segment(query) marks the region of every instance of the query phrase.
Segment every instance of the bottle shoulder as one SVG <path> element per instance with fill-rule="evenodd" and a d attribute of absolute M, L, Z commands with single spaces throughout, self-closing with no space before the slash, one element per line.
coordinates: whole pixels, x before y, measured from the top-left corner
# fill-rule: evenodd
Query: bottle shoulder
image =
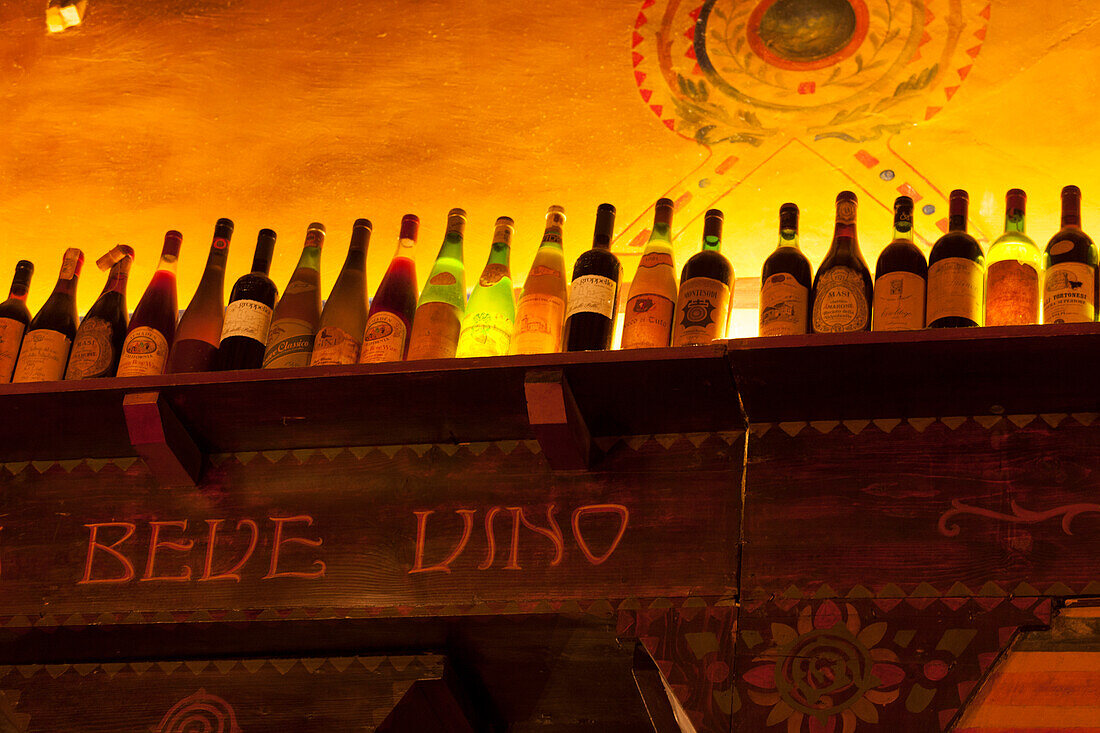
<path fill-rule="evenodd" d="M 693 254 L 685 264 L 681 274 L 681 283 L 696 277 L 705 277 L 721 281 L 729 285 L 733 276 L 733 267 L 727 258 L 719 252 L 711 250 L 706 250 Z"/>
<path fill-rule="evenodd" d="M 938 239 L 934 244 L 929 254 L 929 266 L 941 260 L 951 258 L 962 258 L 980 262 L 984 260 L 985 254 L 979 242 L 972 236 L 964 231 L 949 231 Z"/>
<path fill-rule="evenodd" d="M 1096 266 L 1098 259 L 1098 247 L 1091 238 L 1077 227 L 1065 227 L 1055 234 L 1045 248 L 1044 253 L 1048 265 L 1057 264 L 1064 262 L 1078 262 Z"/>
<path fill-rule="evenodd" d="M 876 277 L 890 272 L 905 271 L 914 273 L 923 277 L 927 277 L 927 261 L 924 255 L 916 245 L 909 241 L 892 241 L 883 249 L 876 262 Z"/>

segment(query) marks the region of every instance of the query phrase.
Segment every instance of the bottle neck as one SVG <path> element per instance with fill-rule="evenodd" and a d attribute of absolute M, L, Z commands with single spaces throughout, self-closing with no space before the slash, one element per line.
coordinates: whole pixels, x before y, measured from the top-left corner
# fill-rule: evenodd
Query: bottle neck
<path fill-rule="evenodd" d="M 449 229 L 446 234 L 437 259 L 441 259 L 448 258 L 457 260 L 461 262 L 463 259 L 463 241 L 464 243 L 463 231 L 459 229 Z"/>
<path fill-rule="evenodd" d="M 164 253 L 163 252 L 158 262 L 157 272 L 164 272 L 175 275 L 177 268 L 177 256 L 172 254 Z"/>
<path fill-rule="evenodd" d="M 496 241 L 492 244 L 487 263 L 487 266 L 492 265 L 502 265 L 508 268 L 510 257 L 510 242 L 506 240 L 504 241 Z"/>
<path fill-rule="evenodd" d="M 356 227 L 353 231 L 352 237 L 348 253 L 343 268 L 344 270 L 365 271 L 367 250 L 368 248 L 371 230 L 364 227 Z"/>
<path fill-rule="evenodd" d="M 719 252 L 721 251 L 721 237 L 713 234 L 705 234 L 702 243 L 702 251 Z"/>
<path fill-rule="evenodd" d="M 416 243 L 416 239 L 408 237 L 399 237 L 394 255 L 394 259 L 401 258 L 412 260 L 414 254 Z"/>
<path fill-rule="evenodd" d="M 29 289 L 29 283 L 22 273 L 18 272 L 14 276 L 9 293 L 9 299 L 13 299 L 26 301 Z"/>
<path fill-rule="evenodd" d="M 894 226 L 893 231 L 893 241 L 897 242 L 899 241 L 912 243 L 914 239 L 912 216 L 912 210 L 905 212 L 895 212 Z"/>
<path fill-rule="evenodd" d="M 1011 206 L 1006 210 L 1005 225 L 1005 233 L 1026 234 L 1026 220 L 1024 208 Z"/>
<path fill-rule="evenodd" d="M 968 207 L 968 202 L 964 200 L 957 201 L 953 199 L 950 203 L 948 226 L 948 231 L 955 232 L 967 232 Z"/>
<path fill-rule="evenodd" d="M 704 220 L 704 227 L 702 245 L 702 251 L 720 252 L 721 244 L 722 229 L 724 220 L 720 213 L 716 210 L 709 211 Z"/>
<path fill-rule="evenodd" d="M 295 270 L 308 269 L 319 271 L 319 267 L 321 252 L 321 248 L 308 243 L 303 247 L 303 251 L 297 264 Z"/>
<path fill-rule="evenodd" d="M 799 248 L 799 233 L 797 228 L 781 228 L 780 229 L 777 247 L 790 247 Z"/>
<path fill-rule="evenodd" d="M 216 238 L 211 246 L 208 257 L 200 283 L 199 288 L 214 286 L 224 282 L 224 276 L 228 253 L 228 240 Z"/>
<path fill-rule="evenodd" d="M 540 249 L 544 248 L 561 250 L 563 249 L 562 240 L 562 228 L 560 224 L 554 223 L 548 223 L 545 229 L 543 237 L 540 244 Z"/>
<path fill-rule="evenodd" d="M 780 210 L 779 237 L 777 247 L 790 247 L 799 248 L 799 210 L 794 204 L 784 204 Z"/>
<path fill-rule="evenodd" d="M 129 256 L 124 258 L 115 263 L 111 268 L 107 282 L 104 287 L 103 293 L 112 292 L 117 292 L 125 295 L 128 280 L 129 272 L 131 268 L 132 260 Z"/>
<path fill-rule="evenodd" d="M 75 297 L 76 290 L 83 260 L 82 254 L 77 250 L 70 249 L 65 254 L 59 276 L 53 292 L 55 294 L 64 294 Z"/>
<path fill-rule="evenodd" d="M 1062 197 L 1061 227 L 1080 228 L 1081 224 L 1080 203 L 1080 199 L 1079 195 L 1073 195 L 1064 193 Z"/>

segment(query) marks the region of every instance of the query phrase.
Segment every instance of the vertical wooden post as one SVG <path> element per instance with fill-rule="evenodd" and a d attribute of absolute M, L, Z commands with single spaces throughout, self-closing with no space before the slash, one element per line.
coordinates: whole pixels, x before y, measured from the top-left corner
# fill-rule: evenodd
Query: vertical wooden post
<path fill-rule="evenodd" d="M 696 733 L 696 730 L 669 686 L 653 658 L 641 642 L 637 642 L 635 649 L 633 668 L 633 675 L 653 727 L 654 733 Z"/>
<path fill-rule="evenodd" d="M 123 410 L 131 443 L 158 481 L 165 487 L 195 487 L 201 473 L 203 456 L 201 451 L 168 403 L 158 391 L 127 394 L 124 398 Z"/>
<path fill-rule="evenodd" d="M 524 385 L 529 421 L 546 459 L 554 470 L 588 469 L 594 449 L 588 428 L 574 398 L 562 369 L 534 369 L 527 372 Z"/>

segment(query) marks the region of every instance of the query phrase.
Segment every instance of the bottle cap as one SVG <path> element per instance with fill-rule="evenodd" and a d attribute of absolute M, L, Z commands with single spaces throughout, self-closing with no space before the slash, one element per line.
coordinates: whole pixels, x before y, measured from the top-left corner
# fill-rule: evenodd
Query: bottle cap
<path fill-rule="evenodd" d="M 464 219 L 468 216 L 465 210 L 461 208 L 452 208 L 448 213 L 448 218 L 456 217 L 460 217 Z"/>
<path fill-rule="evenodd" d="M 372 222 L 370 220 L 363 218 L 357 218 L 353 224 L 353 228 L 364 228 L 372 230 L 373 228 Z"/>
<path fill-rule="evenodd" d="M 326 231 L 324 225 L 318 222 L 312 222 L 307 228 L 305 242 L 305 246 L 309 246 L 321 248 L 324 242 Z"/>
<path fill-rule="evenodd" d="M 1072 196 L 1080 198 L 1081 194 L 1081 191 L 1079 187 L 1075 185 L 1067 185 L 1062 189 L 1061 194 L 1062 197 Z"/>
<path fill-rule="evenodd" d="M 1027 198 L 1026 193 L 1021 189 L 1015 188 L 1009 190 L 1006 194 L 1006 209 L 1014 209 L 1021 210 L 1025 208 Z"/>
<path fill-rule="evenodd" d="M 560 216 L 564 222 L 565 218 L 565 210 L 564 206 L 558 205 L 550 205 L 547 210 L 547 216 L 553 215 L 555 214 Z"/>
<path fill-rule="evenodd" d="M 846 190 L 839 193 L 836 198 L 837 203 L 845 202 L 858 203 L 858 199 L 855 193 Z"/>
<path fill-rule="evenodd" d="M 500 217 L 496 220 L 494 234 L 493 238 L 494 244 L 499 243 L 503 243 L 510 244 L 512 235 L 514 230 L 514 220 L 510 217 Z"/>
<path fill-rule="evenodd" d="M 713 219 L 724 220 L 724 214 L 722 210 L 716 209 L 708 209 L 705 214 L 705 219 Z"/>
<path fill-rule="evenodd" d="M 405 214 L 402 219 L 399 239 L 407 239 L 416 240 L 418 235 L 419 223 L 419 218 L 413 214 Z"/>
<path fill-rule="evenodd" d="M 660 208 L 670 208 L 674 207 L 674 203 L 671 199 L 667 198 L 661 198 L 656 201 L 655 207 Z"/>
<path fill-rule="evenodd" d="M 108 270 L 118 262 L 127 257 L 134 259 L 134 249 L 128 245 L 122 245 L 120 244 L 111 249 L 97 260 L 96 263 L 100 270 Z"/>
<path fill-rule="evenodd" d="M 225 218 L 219 218 L 217 221 L 215 226 L 214 237 L 230 238 L 234 230 L 234 223 L 231 219 Z"/>
<path fill-rule="evenodd" d="M 180 249 L 182 244 L 182 234 L 178 231 L 174 230 L 170 230 L 165 234 L 164 243 L 162 249 L 162 257 L 168 256 L 169 257 L 178 258 Z"/>
<path fill-rule="evenodd" d="M 969 196 L 967 191 L 962 189 L 955 189 L 950 192 L 949 199 L 961 199 L 969 202 Z"/>
<path fill-rule="evenodd" d="M 28 260 L 19 260 L 16 265 L 16 273 L 26 273 L 28 276 L 33 275 L 34 270 L 34 266 L 32 262 Z"/>

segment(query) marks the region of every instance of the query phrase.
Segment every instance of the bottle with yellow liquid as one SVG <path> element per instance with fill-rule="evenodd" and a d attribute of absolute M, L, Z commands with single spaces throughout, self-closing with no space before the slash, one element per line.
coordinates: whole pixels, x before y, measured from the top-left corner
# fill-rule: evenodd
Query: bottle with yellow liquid
<path fill-rule="evenodd" d="M 644 251 L 628 294 L 621 343 L 623 349 L 636 348 L 667 347 L 670 341 L 678 289 L 671 240 L 671 224 L 674 204 L 671 199 L 663 198 L 656 203 L 653 229 Z"/>
<path fill-rule="evenodd" d="M 565 312 L 567 293 L 564 272 L 565 267 L 562 238 L 562 229 L 566 219 L 563 206 L 553 205 L 547 211 L 544 235 L 524 284 L 524 290 L 517 307 L 514 349 L 517 354 L 555 353 L 560 351 Z"/>
<path fill-rule="evenodd" d="M 419 298 L 411 329 L 407 359 L 454 358 L 466 304 L 465 275 L 463 260 L 463 247 L 466 212 L 456 207 L 449 212 L 445 239 Z"/>
<path fill-rule="evenodd" d="M 514 227 L 514 221 L 508 217 L 499 217 L 496 222 L 491 252 L 477 284 L 471 294 L 466 307 L 456 351 L 457 357 L 501 356 L 509 353 L 514 330 L 515 316 L 515 300 L 509 265 L 510 248 Z"/>
<path fill-rule="evenodd" d="M 1026 235 L 1025 215 L 1026 205 L 1026 193 L 1019 189 L 1010 189 L 1006 195 L 1005 231 L 992 244 L 987 255 L 985 325 L 990 326 L 1037 324 L 1041 322 L 1041 302 L 1040 281 L 1043 271 L 1042 253 L 1032 239 Z"/>

